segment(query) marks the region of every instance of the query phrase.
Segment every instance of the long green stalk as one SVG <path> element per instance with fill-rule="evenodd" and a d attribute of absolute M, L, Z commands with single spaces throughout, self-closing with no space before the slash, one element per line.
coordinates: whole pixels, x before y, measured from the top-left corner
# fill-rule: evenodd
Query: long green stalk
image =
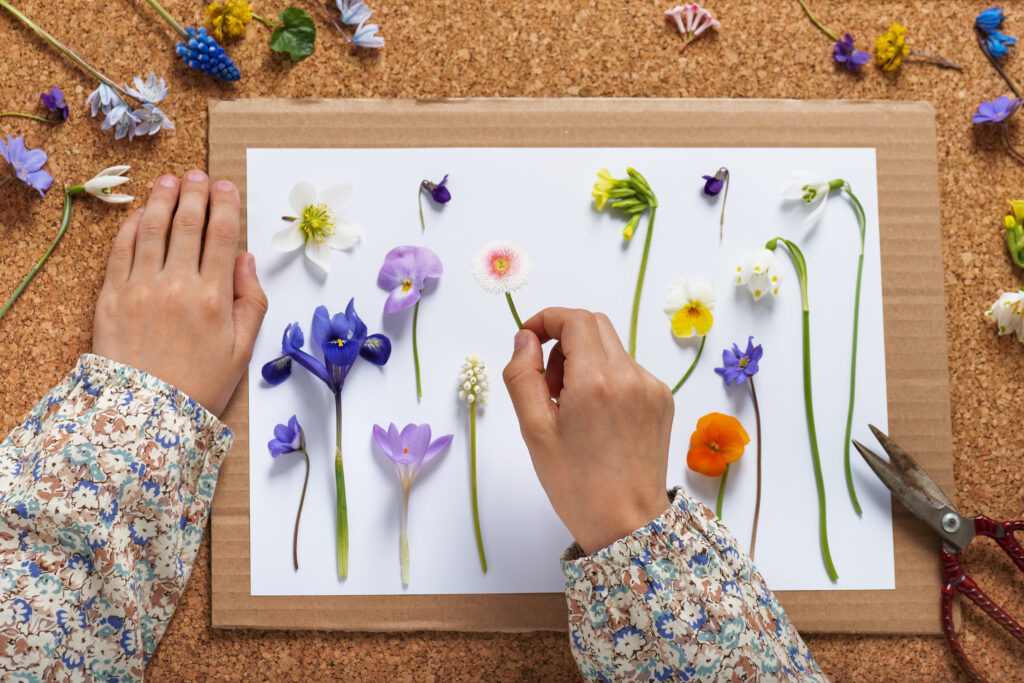
<path fill-rule="evenodd" d="M 825 26 L 818 20 L 814 16 L 803 0 L 797 0 L 812 23 L 827 36 L 834 41 L 838 41 L 839 37 L 832 31 Z"/>
<path fill-rule="evenodd" d="M 336 482 L 336 537 L 337 569 L 339 577 L 347 579 L 349 541 L 348 530 L 347 504 L 342 453 L 342 428 L 341 391 L 335 391 L 336 429 L 335 474 Z"/>
<path fill-rule="evenodd" d="M 7 117 L 18 117 L 32 120 L 53 125 L 65 122 L 62 120 L 46 118 L 31 114 L 18 112 L 0 112 L 0 118 Z"/>
<path fill-rule="evenodd" d="M 809 305 L 807 283 L 808 277 L 806 263 L 803 255 L 795 243 L 777 236 L 766 244 L 767 249 L 774 250 L 780 242 L 785 246 L 797 273 L 801 289 L 802 311 L 803 373 L 803 382 L 806 416 L 819 505 L 819 536 L 824 565 L 831 580 L 835 582 L 838 578 L 831 556 L 828 543 L 827 528 L 826 499 L 814 418 L 811 375 Z"/>
<path fill-rule="evenodd" d="M 422 398 L 420 366 L 418 355 L 417 334 L 418 310 L 420 301 L 418 299 L 414 307 L 412 329 L 412 339 L 417 395 L 418 399 Z"/>
<path fill-rule="evenodd" d="M 410 579 L 410 556 L 408 542 L 407 526 L 408 516 L 408 504 L 409 500 L 410 486 L 403 485 L 403 500 L 402 519 L 400 535 L 400 556 L 402 579 L 403 585 L 408 586 Z"/>
<path fill-rule="evenodd" d="M 523 324 L 515 306 L 512 298 L 510 293 L 506 291 L 505 295 L 511 312 L 519 330 L 523 330 Z"/>
<path fill-rule="evenodd" d="M 310 466 L 308 455 L 304 448 L 300 450 L 305 460 L 305 471 L 304 482 L 301 495 L 295 522 L 295 526 L 293 536 L 293 557 L 294 569 L 298 571 L 297 543 L 299 524 L 308 483 Z"/>
<path fill-rule="evenodd" d="M 753 561 L 757 535 L 759 516 L 759 510 L 761 501 L 762 483 L 762 443 L 761 424 L 759 408 L 756 392 L 754 386 L 754 379 L 752 376 L 747 379 L 750 387 L 755 414 L 757 441 L 757 474 L 755 507 L 753 519 L 749 556 Z"/>
<path fill-rule="evenodd" d="M 655 205 L 650 208 L 649 218 L 635 292 L 631 317 L 629 344 L 629 351 L 631 358 L 636 359 L 637 333 L 639 308 L 647 264 L 651 245 L 655 215 L 657 206 Z"/>
<path fill-rule="evenodd" d="M 422 200 L 423 190 L 422 186 L 418 186 L 419 217 L 420 217 L 422 231 L 425 232 L 425 222 L 422 204 Z"/>
<path fill-rule="evenodd" d="M 478 507 L 476 464 L 476 402 L 469 406 L 470 418 L 470 442 L 471 446 L 470 461 L 471 490 L 472 508 L 476 541 L 482 569 L 485 574 L 487 570 L 487 563 L 483 544 Z"/>
<path fill-rule="evenodd" d="M 843 187 L 843 191 L 848 195 L 857 218 L 860 232 L 860 247 L 855 292 L 852 350 L 851 357 L 849 403 L 844 442 L 844 466 L 847 485 L 853 506 L 859 516 L 863 513 L 856 493 L 851 469 L 850 450 L 855 394 L 857 349 L 858 345 L 859 312 L 866 229 L 866 217 L 862 206 L 847 182 Z"/>
<path fill-rule="evenodd" d="M 671 391 L 672 395 L 676 393 L 690 376 L 694 370 L 700 358 L 706 342 L 707 336 L 703 336 L 696 355 L 688 369 Z"/>
<path fill-rule="evenodd" d="M 191 39 L 187 32 L 161 5 L 155 0 L 146 0 L 157 12 L 172 28 L 186 43 Z"/>
<path fill-rule="evenodd" d="M 722 507 L 727 479 L 728 477 L 730 465 L 727 462 L 725 471 L 721 476 L 720 481 L 720 485 L 717 497 L 715 512 L 717 517 L 721 520 L 722 518 Z"/>

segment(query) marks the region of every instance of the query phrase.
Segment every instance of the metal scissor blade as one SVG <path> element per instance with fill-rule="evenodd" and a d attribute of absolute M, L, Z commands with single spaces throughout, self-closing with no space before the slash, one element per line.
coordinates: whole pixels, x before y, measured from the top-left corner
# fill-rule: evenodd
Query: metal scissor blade
<path fill-rule="evenodd" d="M 935 505 L 946 505 L 951 511 L 956 511 L 956 507 L 923 468 L 908 454 L 886 434 L 869 423 L 869 428 L 889 456 L 892 465 L 903 474 L 904 480 L 920 489 L 923 494 L 933 499 Z"/>
<path fill-rule="evenodd" d="M 899 501 L 909 510 L 925 522 L 932 524 L 939 516 L 935 514 L 942 506 L 936 506 L 915 486 L 910 485 L 892 464 L 883 460 L 869 449 L 854 439 L 852 443 L 870 467 Z"/>

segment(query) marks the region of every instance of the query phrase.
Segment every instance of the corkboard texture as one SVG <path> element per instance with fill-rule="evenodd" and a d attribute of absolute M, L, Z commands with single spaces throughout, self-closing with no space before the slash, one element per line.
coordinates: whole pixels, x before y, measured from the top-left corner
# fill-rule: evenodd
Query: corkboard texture
<path fill-rule="evenodd" d="M 167 78 L 171 93 L 164 107 L 178 127 L 151 140 L 117 141 L 86 116 L 84 99 L 96 84 L 7 14 L 0 14 L 0 110 L 39 111 L 38 93 L 55 84 L 65 89 L 73 119 L 58 128 L 20 119 L 0 118 L 0 134 L 24 135 L 29 146 L 46 148 L 57 183 L 77 184 L 113 163 L 131 163 L 136 208 L 159 174 L 206 167 L 206 100 L 223 97 L 716 97 L 906 99 L 931 101 L 936 111 L 957 500 L 965 514 L 1017 519 L 1024 511 L 1020 462 L 1024 447 L 1024 347 L 1013 338 L 996 338 L 994 326 L 980 314 L 1001 292 L 1018 289 L 1023 279 L 1003 247 L 1001 224 L 1006 200 L 1022 196 L 1022 167 L 1005 155 L 998 134 L 973 128 L 969 116 L 979 103 L 1007 90 L 975 45 L 970 22 L 988 2 L 815 2 L 815 9 L 824 23 L 855 35 L 862 48 L 894 20 L 907 25 L 912 47 L 962 63 L 964 74 L 913 61 L 891 75 L 870 67 L 854 75 L 830 63 L 829 42 L 804 17 L 795 1 L 715 0 L 708 5 L 724 26 L 678 53 L 679 37 L 660 15 L 667 5 L 619 0 L 541 0 L 531 3 L 377 1 L 372 3 L 388 46 L 373 55 L 344 46 L 317 6 L 306 5 L 319 31 L 317 54 L 295 65 L 267 48 L 268 31 L 254 22 L 245 39 L 228 47 L 244 76 L 238 84 L 223 85 L 187 68 L 173 54 L 174 35 L 143 0 L 87 0 L 83 2 L 19 0 L 16 5 L 119 82 L 152 69 Z M 572 680 L 577 674 L 563 634 L 349 633 L 217 631 L 210 628 L 210 554 L 205 539 L 187 590 L 147 673 L 149 680 Z M 65 240 L 0 326 L 0 432 L 8 431 L 90 345 L 91 319 L 112 238 L 127 208 L 80 201 Z M 836 681 L 964 680 L 941 637 L 808 636 L 807 641 L 825 671 Z M 56 229 L 62 197 L 55 190 L 42 199 L 22 187 L 0 189 L 0 294 L 5 298 L 46 249 Z M 966 608 L 963 629 L 964 647 L 991 680 L 1018 680 L 1022 648 L 973 608 Z M 992 542 L 978 541 L 965 553 L 964 565 L 1013 615 L 1024 616 L 1022 581 Z M 164 6 L 186 26 L 202 22 L 203 3 L 168 0 Z M 1007 59 L 1009 73 L 1024 78 L 1020 54 Z M 275 16 L 284 6 L 257 1 L 256 11 Z M 1006 32 L 1021 35 L 1024 24 L 1012 17 Z"/>

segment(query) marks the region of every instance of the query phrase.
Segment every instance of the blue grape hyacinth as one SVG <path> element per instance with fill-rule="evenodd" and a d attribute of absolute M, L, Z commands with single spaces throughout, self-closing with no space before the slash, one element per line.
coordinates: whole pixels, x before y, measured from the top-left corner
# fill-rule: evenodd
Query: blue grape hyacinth
<path fill-rule="evenodd" d="M 232 82 L 240 79 L 240 72 L 233 62 L 214 38 L 208 35 L 205 28 L 185 28 L 190 40 L 186 43 L 177 43 L 176 52 L 189 67 L 199 70 L 221 80 Z"/>

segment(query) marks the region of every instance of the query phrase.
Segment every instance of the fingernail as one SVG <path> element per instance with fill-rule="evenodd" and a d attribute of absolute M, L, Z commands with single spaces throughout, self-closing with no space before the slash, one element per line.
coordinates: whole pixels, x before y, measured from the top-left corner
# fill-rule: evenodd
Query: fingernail
<path fill-rule="evenodd" d="M 205 175 L 202 171 L 198 170 L 190 170 L 186 175 L 186 179 L 192 182 L 201 182 L 205 179 Z"/>
<path fill-rule="evenodd" d="M 222 191 L 230 191 L 234 189 L 234 185 L 230 181 L 224 180 L 219 180 L 215 185 L 215 189 Z"/>
<path fill-rule="evenodd" d="M 528 341 L 527 333 L 524 331 L 520 331 L 515 335 L 514 340 L 514 350 L 518 351 L 526 345 Z"/>
<path fill-rule="evenodd" d="M 167 187 L 175 187 L 177 184 L 177 178 L 172 175 L 165 175 L 160 178 L 158 182 L 160 186 Z"/>
<path fill-rule="evenodd" d="M 247 270 L 248 269 L 252 275 L 256 275 L 255 264 L 255 258 L 253 254 L 247 252 L 246 257 Z"/>

